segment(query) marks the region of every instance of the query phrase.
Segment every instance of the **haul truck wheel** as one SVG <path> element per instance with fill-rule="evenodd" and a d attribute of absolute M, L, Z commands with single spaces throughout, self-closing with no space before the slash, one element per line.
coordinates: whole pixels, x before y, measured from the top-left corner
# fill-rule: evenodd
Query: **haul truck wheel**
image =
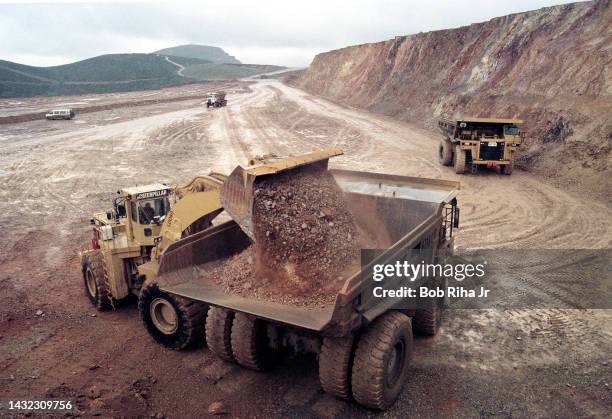
<path fill-rule="evenodd" d="M 82 269 L 85 288 L 86 293 L 91 301 L 97 309 L 101 311 L 109 309 L 112 305 L 111 302 L 111 296 L 104 273 L 104 261 L 103 256 L 100 250 L 96 250 L 87 253 L 83 256 Z"/>
<path fill-rule="evenodd" d="M 424 336 L 433 336 L 437 334 L 441 323 L 442 316 L 442 312 L 439 306 L 441 300 L 436 298 L 432 298 L 427 300 L 429 307 L 421 309 L 417 309 L 413 318 L 412 319 L 413 333 Z"/>
<path fill-rule="evenodd" d="M 445 166 L 449 166 L 452 162 L 452 155 L 453 157 L 452 149 L 452 145 L 450 141 L 446 140 L 441 140 L 439 146 L 438 152 L 439 162 Z"/>
<path fill-rule="evenodd" d="M 234 312 L 218 307 L 210 307 L 206 321 L 206 341 L 209 349 L 220 358 L 227 361 L 233 362 L 234 358 L 231 345 L 231 335 L 232 325 L 234 318 Z"/>
<path fill-rule="evenodd" d="M 394 403 L 402 388 L 407 375 L 409 362 L 413 344 L 413 338 L 410 317 L 396 311 L 391 311 L 376 319 L 363 333 L 358 342 L 352 371 L 352 390 L 353 396 L 357 402 L 367 407 L 382 410 L 386 409 Z"/>
<path fill-rule="evenodd" d="M 171 349 L 180 350 L 197 343 L 202 340 L 204 332 L 204 325 L 206 313 L 206 307 L 200 303 L 169 294 L 160 290 L 156 284 L 151 284 L 143 289 L 140 296 L 138 306 L 142 318 L 148 331 L 156 341 Z"/>
<path fill-rule="evenodd" d="M 242 313 L 236 313 L 233 322 L 231 334 L 231 344 L 232 352 L 236 361 L 243 367 L 258 371 L 262 371 L 268 369 L 271 363 L 271 359 L 272 351 L 268 344 L 266 325 L 264 321 Z"/>
<path fill-rule="evenodd" d="M 513 171 L 514 166 L 514 162 L 512 158 L 509 163 L 506 165 L 501 166 L 500 170 L 502 175 L 511 175 Z"/>
<path fill-rule="evenodd" d="M 454 158 L 454 165 L 455 173 L 458 174 L 462 174 L 465 172 L 466 160 L 466 151 L 461 149 L 459 145 L 455 145 Z"/>
<path fill-rule="evenodd" d="M 323 390 L 341 399 L 346 400 L 350 399 L 351 395 L 350 378 L 353 359 L 354 338 L 351 336 L 347 338 L 324 338 L 319 357 L 319 378 L 321 386 Z"/>

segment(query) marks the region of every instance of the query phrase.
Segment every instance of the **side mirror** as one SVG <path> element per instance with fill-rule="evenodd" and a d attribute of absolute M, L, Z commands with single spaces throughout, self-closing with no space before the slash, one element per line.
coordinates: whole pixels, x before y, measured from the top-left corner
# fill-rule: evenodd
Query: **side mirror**
<path fill-rule="evenodd" d="M 126 210 L 125 206 L 120 204 L 121 205 L 117 205 L 117 213 L 118 217 L 125 217 L 126 215 Z"/>

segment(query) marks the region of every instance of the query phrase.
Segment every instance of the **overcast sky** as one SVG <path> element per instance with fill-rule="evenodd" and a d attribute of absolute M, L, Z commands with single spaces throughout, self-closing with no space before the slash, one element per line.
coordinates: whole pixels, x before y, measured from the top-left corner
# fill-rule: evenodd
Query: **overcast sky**
<path fill-rule="evenodd" d="M 243 62 L 297 66 L 307 66 L 316 53 L 349 45 L 384 40 L 396 36 L 465 25 L 512 13 L 530 10 L 567 2 L 562 0 L 463 0 L 459 1 L 419 0 L 387 0 L 373 1 L 351 0 L 304 0 L 298 1 L 262 0 L 244 0 L 133 2 L 105 1 L 87 3 L 68 1 L 52 3 L 46 2 L 7 2 L 0 0 L 0 58 L 26 64 L 44 66 L 63 64 L 107 53 L 138 52 L 151 52 L 162 48 L 188 43 L 220 46 Z"/>

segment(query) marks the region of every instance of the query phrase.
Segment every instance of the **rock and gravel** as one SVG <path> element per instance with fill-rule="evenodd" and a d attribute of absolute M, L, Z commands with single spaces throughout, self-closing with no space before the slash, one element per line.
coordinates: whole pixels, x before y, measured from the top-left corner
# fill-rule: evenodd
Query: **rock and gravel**
<path fill-rule="evenodd" d="M 227 260 L 204 274 L 223 286 L 226 292 L 249 297 L 302 306 L 323 306 L 334 302 L 337 292 L 344 280 L 359 269 L 360 243 L 359 233 L 352 215 L 348 209 L 341 190 L 330 173 L 325 169 L 309 167 L 294 169 L 260 181 L 254 187 L 253 221 L 255 226 L 255 243 L 243 252 Z"/>

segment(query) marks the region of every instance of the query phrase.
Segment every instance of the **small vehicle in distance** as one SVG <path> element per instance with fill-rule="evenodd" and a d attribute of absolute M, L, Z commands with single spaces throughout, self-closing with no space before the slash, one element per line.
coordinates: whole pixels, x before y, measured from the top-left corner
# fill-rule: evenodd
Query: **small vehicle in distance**
<path fill-rule="evenodd" d="M 51 110 L 45 114 L 45 118 L 48 120 L 69 120 L 73 118 L 74 118 L 75 114 L 73 110 L 74 109 L 67 108 L 69 109 L 59 109 Z"/>
<path fill-rule="evenodd" d="M 227 102 L 225 98 L 226 94 L 225 92 L 213 92 L 215 93 L 210 93 L 207 98 L 207 102 L 206 104 L 207 108 L 211 107 L 219 107 L 226 106 Z"/>

